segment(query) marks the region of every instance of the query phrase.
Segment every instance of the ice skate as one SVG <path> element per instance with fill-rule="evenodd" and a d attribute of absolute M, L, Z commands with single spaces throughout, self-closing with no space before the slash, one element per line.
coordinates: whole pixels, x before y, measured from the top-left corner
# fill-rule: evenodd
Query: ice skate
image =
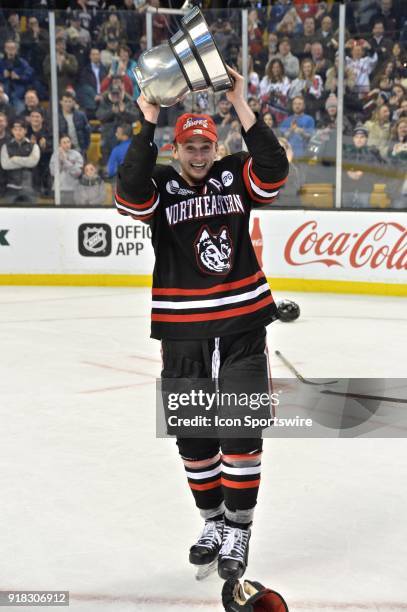
<path fill-rule="evenodd" d="M 223 520 L 206 520 L 203 531 L 196 544 L 191 547 L 189 557 L 189 562 L 197 567 L 196 579 L 201 580 L 205 578 L 215 571 L 217 566 L 217 560 L 222 541 L 222 537 L 224 526 L 224 521 Z"/>
<path fill-rule="evenodd" d="M 251 534 L 251 529 L 242 529 L 225 525 L 223 533 L 223 539 L 221 548 L 219 552 L 218 561 L 218 572 L 220 577 L 225 580 L 230 578 L 237 580 L 241 578 L 245 572 L 248 562 L 249 541 Z"/>

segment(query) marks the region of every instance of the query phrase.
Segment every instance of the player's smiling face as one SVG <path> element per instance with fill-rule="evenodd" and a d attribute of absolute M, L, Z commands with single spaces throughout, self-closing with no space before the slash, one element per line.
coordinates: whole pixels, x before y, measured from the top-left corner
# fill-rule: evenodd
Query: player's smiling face
<path fill-rule="evenodd" d="M 199 136 L 194 136 L 181 143 L 177 143 L 173 150 L 174 158 L 179 161 L 181 168 L 181 174 L 186 181 L 192 185 L 197 185 L 201 184 L 211 168 L 216 158 L 217 152 L 217 144 L 206 138 Z"/>

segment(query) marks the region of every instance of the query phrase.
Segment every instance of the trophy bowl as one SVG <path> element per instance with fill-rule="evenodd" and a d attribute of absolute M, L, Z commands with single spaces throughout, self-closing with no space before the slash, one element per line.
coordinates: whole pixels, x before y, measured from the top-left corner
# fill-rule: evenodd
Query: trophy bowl
<path fill-rule="evenodd" d="M 233 88 L 233 83 L 222 57 L 210 32 L 207 24 L 199 8 L 195 7 L 182 18 L 180 30 L 166 43 L 153 48 L 142 53 L 138 60 L 138 66 L 133 70 L 139 86 L 148 102 L 167 107 L 174 105 L 179 101 L 189 92 L 196 92 L 210 89 L 215 92 L 222 92 Z"/>

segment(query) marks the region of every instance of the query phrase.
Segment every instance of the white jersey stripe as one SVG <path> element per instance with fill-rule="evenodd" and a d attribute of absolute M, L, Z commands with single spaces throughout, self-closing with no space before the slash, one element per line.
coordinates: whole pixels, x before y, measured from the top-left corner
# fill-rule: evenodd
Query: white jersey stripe
<path fill-rule="evenodd" d="M 144 216 L 149 214 L 155 210 L 155 209 L 158 205 L 160 200 L 160 196 L 158 194 L 158 196 L 154 203 L 150 208 L 140 211 L 137 210 L 126 206 L 121 203 L 115 198 L 115 202 L 117 207 L 118 208 L 136 216 Z"/>
<path fill-rule="evenodd" d="M 220 465 L 212 470 L 210 470 L 203 472 L 195 473 L 187 471 L 186 472 L 187 477 L 194 480 L 200 480 L 212 477 L 217 475 L 221 473 L 222 469 L 222 465 Z"/>
<path fill-rule="evenodd" d="M 270 198 L 276 196 L 279 192 L 279 190 L 274 191 L 272 192 L 266 191 L 258 187 L 253 181 L 250 174 L 251 160 L 251 158 L 248 165 L 248 175 L 251 187 L 256 194 L 261 196 L 263 197 Z"/>
<path fill-rule="evenodd" d="M 260 465 L 253 467 L 237 468 L 239 467 L 231 467 L 224 465 L 222 467 L 222 472 L 232 475 L 247 475 L 260 474 L 261 472 L 261 467 Z"/>
<path fill-rule="evenodd" d="M 164 301 L 152 300 L 152 307 L 158 309 L 169 309 L 176 310 L 191 309 L 208 308 L 246 301 L 254 298 L 270 290 L 268 283 L 264 283 L 255 289 L 255 290 L 231 296 L 228 296 L 221 298 L 206 300 L 200 300 L 176 302 L 172 301 Z"/>

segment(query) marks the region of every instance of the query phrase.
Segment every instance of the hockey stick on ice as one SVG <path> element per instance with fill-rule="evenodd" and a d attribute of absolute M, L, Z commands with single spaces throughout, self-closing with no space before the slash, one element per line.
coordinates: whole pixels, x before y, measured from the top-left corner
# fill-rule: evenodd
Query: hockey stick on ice
<path fill-rule="evenodd" d="M 318 386 L 322 386 L 328 384 L 333 384 L 338 382 L 338 380 L 327 381 L 323 383 L 318 383 L 305 379 L 291 363 L 284 357 L 280 351 L 276 350 L 275 349 L 275 353 L 286 366 L 297 378 L 301 382 L 305 384 L 313 385 Z"/>

